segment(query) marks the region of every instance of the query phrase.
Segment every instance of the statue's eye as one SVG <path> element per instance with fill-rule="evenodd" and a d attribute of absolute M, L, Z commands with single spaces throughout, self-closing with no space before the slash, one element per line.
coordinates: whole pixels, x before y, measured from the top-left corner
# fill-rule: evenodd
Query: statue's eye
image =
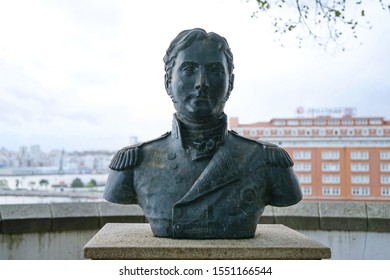
<path fill-rule="evenodd" d="M 210 66 L 209 64 L 208 70 L 213 73 L 219 73 L 217 74 L 223 73 L 223 67 L 219 64 L 211 64 Z"/>
<path fill-rule="evenodd" d="M 188 65 L 184 65 L 182 68 L 182 72 L 183 71 L 187 73 L 192 73 L 196 71 L 196 66 L 192 64 L 186 64 Z"/>

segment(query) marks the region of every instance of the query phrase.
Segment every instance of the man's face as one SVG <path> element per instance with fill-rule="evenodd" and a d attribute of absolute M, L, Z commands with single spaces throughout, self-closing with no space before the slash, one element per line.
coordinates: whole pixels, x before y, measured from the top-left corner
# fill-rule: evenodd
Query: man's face
<path fill-rule="evenodd" d="M 220 116 L 224 109 L 225 102 L 229 93 L 229 82 L 233 83 L 233 76 L 229 78 L 228 64 L 224 53 L 218 49 L 217 43 L 207 40 L 197 40 L 188 48 L 179 52 L 175 60 L 174 68 L 172 68 L 171 81 L 167 86 L 168 95 L 169 93 L 174 101 L 174 107 L 180 116 L 189 121 L 196 123 L 205 123 L 215 118 Z"/>

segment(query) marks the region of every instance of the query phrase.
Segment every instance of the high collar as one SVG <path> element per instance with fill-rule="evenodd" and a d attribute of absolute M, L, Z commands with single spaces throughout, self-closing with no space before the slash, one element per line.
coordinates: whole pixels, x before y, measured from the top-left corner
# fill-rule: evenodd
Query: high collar
<path fill-rule="evenodd" d="M 172 125 L 172 137 L 175 142 L 189 152 L 191 155 L 192 160 L 200 160 L 208 158 L 211 158 L 220 146 L 224 145 L 228 134 L 227 125 L 227 116 L 224 114 L 216 121 L 205 124 L 191 124 L 182 122 L 175 113 L 174 115 Z"/>

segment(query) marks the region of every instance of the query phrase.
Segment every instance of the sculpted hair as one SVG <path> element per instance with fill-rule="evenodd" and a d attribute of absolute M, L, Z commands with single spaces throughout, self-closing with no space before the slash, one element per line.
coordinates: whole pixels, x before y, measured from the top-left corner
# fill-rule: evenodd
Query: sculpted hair
<path fill-rule="evenodd" d="M 166 80 L 170 83 L 171 79 L 171 74 L 173 66 L 174 66 L 176 57 L 179 52 L 191 46 L 194 41 L 207 39 L 217 43 L 219 48 L 225 55 L 227 60 L 228 66 L 229 75 L 231 75 L 233 71 L 234 67 L 233 60 L 233 55 L 228 44 L 227 40 L 223 37 L 217 34 L 212 32 L 208 33 L 204 30 L 199 28 L 194 28 L 196 29 L 185 30 L 179 33 L 175 39 L 171 43 L 167 50 L 163 60 L 165 64 Z"/>

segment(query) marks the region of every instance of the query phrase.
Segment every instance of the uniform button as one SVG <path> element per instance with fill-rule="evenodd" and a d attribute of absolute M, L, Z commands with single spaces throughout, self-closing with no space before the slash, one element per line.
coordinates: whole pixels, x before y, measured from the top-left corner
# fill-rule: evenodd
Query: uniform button
<path fill-rule="evenodd" d="M 183 179 L 183 176 L 179 175 L 175 175 L 177 176 L 174 176 L 174 179 L 176 183 L 180 183 Z"/>
<path fill-rule="evenodd" d="M 175 162 L 170 162 L 168 166 L 169 169 L 173 170 L 177 168 L 178 166 L 179 165 Z"/>
<path fill-rule="evenodd" d="M 181 225 L 177 224 L 174 226 L 174 227 L 176 231 L 180 232 L 182 229 Z"/>
<path fill-rule="evenodd" d="M 167 158 L 170 160 L 172 160 L 176 158 L 176 154 L 174 152 L 170 152 L 167 154 Z"/>

